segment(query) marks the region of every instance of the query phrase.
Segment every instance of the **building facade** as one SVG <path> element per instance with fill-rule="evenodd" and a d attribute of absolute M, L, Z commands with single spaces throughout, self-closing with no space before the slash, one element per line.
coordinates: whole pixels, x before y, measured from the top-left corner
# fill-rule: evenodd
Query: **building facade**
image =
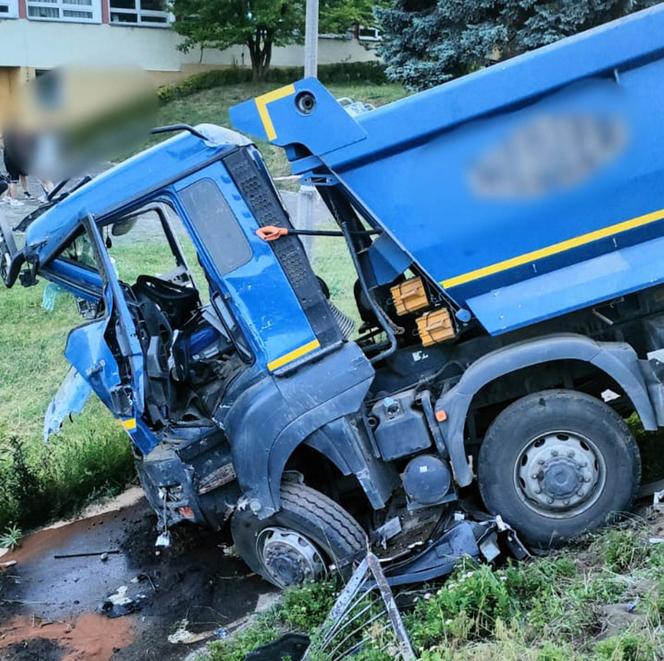
<path fill-rule="evenodd" d="M 179 79 L 200 71 L 225 66 L 248 66 L 250 62 L 247 49 L 239 46 L 222 51 L 210 49 L 183 53 L 177 49 L 180 38 L 170 27 L 171 15 L 162 9 L 162 0 L 0 0 L 0 106 L 15 87 L 39 73 L 60 66 L 84 63 L 89 66 L 135 65 L 151 74 L 159 84 Z M 373 49 L 375 35 L 360 32 L 358 36 L 321 36 L 319 44 L 319 60 L 321 64 L 349 61 L 369 61 L 378 59 Z M 294 45 L 275 49 L 272 60 L 274 66 L 302 65 L 303 51 L 301 46 Z"/>

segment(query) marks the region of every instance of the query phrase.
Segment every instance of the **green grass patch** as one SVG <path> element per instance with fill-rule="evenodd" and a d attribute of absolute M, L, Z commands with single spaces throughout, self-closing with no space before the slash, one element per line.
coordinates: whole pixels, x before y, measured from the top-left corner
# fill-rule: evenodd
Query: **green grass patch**
<path fill-rule="evenodd" d="M 63 351 L 69 329 L 81 323 L 72 298 L 68 296 L 59 299 L 53 313 L 49 314 L 41 306 L 44 284 L 28 289 L 19 287 L 0 293 L 0 439 L 0 532 L 12 524 L 25 528 L 37 525 L 48 519 L 69 513 L 101 495 L 111 495 L 120 491 L 133 476 L 132 459 L 126 434 L 98 402 L 92 402 L 80 417 L 76 418 L 47 444 L 42 441 L 43 417 L 49 402 L 68 370 Z"/>

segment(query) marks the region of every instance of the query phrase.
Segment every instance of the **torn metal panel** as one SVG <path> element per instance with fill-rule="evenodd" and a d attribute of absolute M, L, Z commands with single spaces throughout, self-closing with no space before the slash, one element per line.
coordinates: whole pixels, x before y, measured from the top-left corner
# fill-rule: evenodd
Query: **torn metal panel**
<path fill-rule="evenodd" d="M 55 396 L 49 405 L 44 420 L 44 441 L 48 440 L 51 435 L 60 429 L 65 419 L 72 414 L 81 412 L 92 393 L 90 386 L 75 368 L 71 368 L 59 388 Z"/>
<path fill-rule="evenodd" d="M 339 596 L 323 625 L 320 632 L 303 657 L 303 661 L 321 657 L 334 661 L 351 657 L 369 643 L 377 645 L 393 658 L 408 661 L 416 658 L 392 591 L 378 559 L 373 553 L 368 552 L 357 568 L 346 586 Z"/>

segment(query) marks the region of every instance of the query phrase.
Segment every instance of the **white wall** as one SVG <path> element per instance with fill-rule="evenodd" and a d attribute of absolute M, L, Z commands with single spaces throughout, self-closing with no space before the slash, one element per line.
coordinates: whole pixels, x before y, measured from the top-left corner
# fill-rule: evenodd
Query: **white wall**
<path fill-rule="evenodd" d="M 185 65 L 199 63 L 200 52 L 194 50 L 185 55 L 176 49 L 180 39 L 172 30 L 161 28 L 129 27 L 110 25 L 19 20 L 0 20 L 0 67 L 26 67 L 38 69 L 49 69 L 74 62 L 82 62 L 89 66 L 103 66 L 132 64 L 149 71 L 178 72 Z M 321 38 L 319 44 L 319 60 L 321 64 L 345 61 L 368 61 L 377 59 L 375 53 L 366 49 L 355 40 Z M 202 64 L 215 65 L 241 64 L 244 50 L 246 65 L 250 63 L 247 48 L 235 47 L 224 51 L 205 50 Z M 303 60 L 303 46 L 289 46 L 274 49 L 272 64 L 276 66 L 302 65 Z"/>

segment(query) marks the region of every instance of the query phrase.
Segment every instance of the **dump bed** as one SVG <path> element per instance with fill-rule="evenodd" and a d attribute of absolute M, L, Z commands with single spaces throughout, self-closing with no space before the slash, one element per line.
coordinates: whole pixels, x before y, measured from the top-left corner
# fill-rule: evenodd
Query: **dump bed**
<path fill-rule="evenodd" d="M 462 308 L 469 309 L 491 334 L 502 333 L 664 281 L 664 7 L 660 5 L 353 118 L 346 114 L 319 82 L 308 78 L 232 109 L 231 117 L 236 128 L 285 147 L 295 172 L 331 173 L 372 223 L 378 226 Z M 302 101 L 308 91 L 316 100 L 311 110 Z"/>

